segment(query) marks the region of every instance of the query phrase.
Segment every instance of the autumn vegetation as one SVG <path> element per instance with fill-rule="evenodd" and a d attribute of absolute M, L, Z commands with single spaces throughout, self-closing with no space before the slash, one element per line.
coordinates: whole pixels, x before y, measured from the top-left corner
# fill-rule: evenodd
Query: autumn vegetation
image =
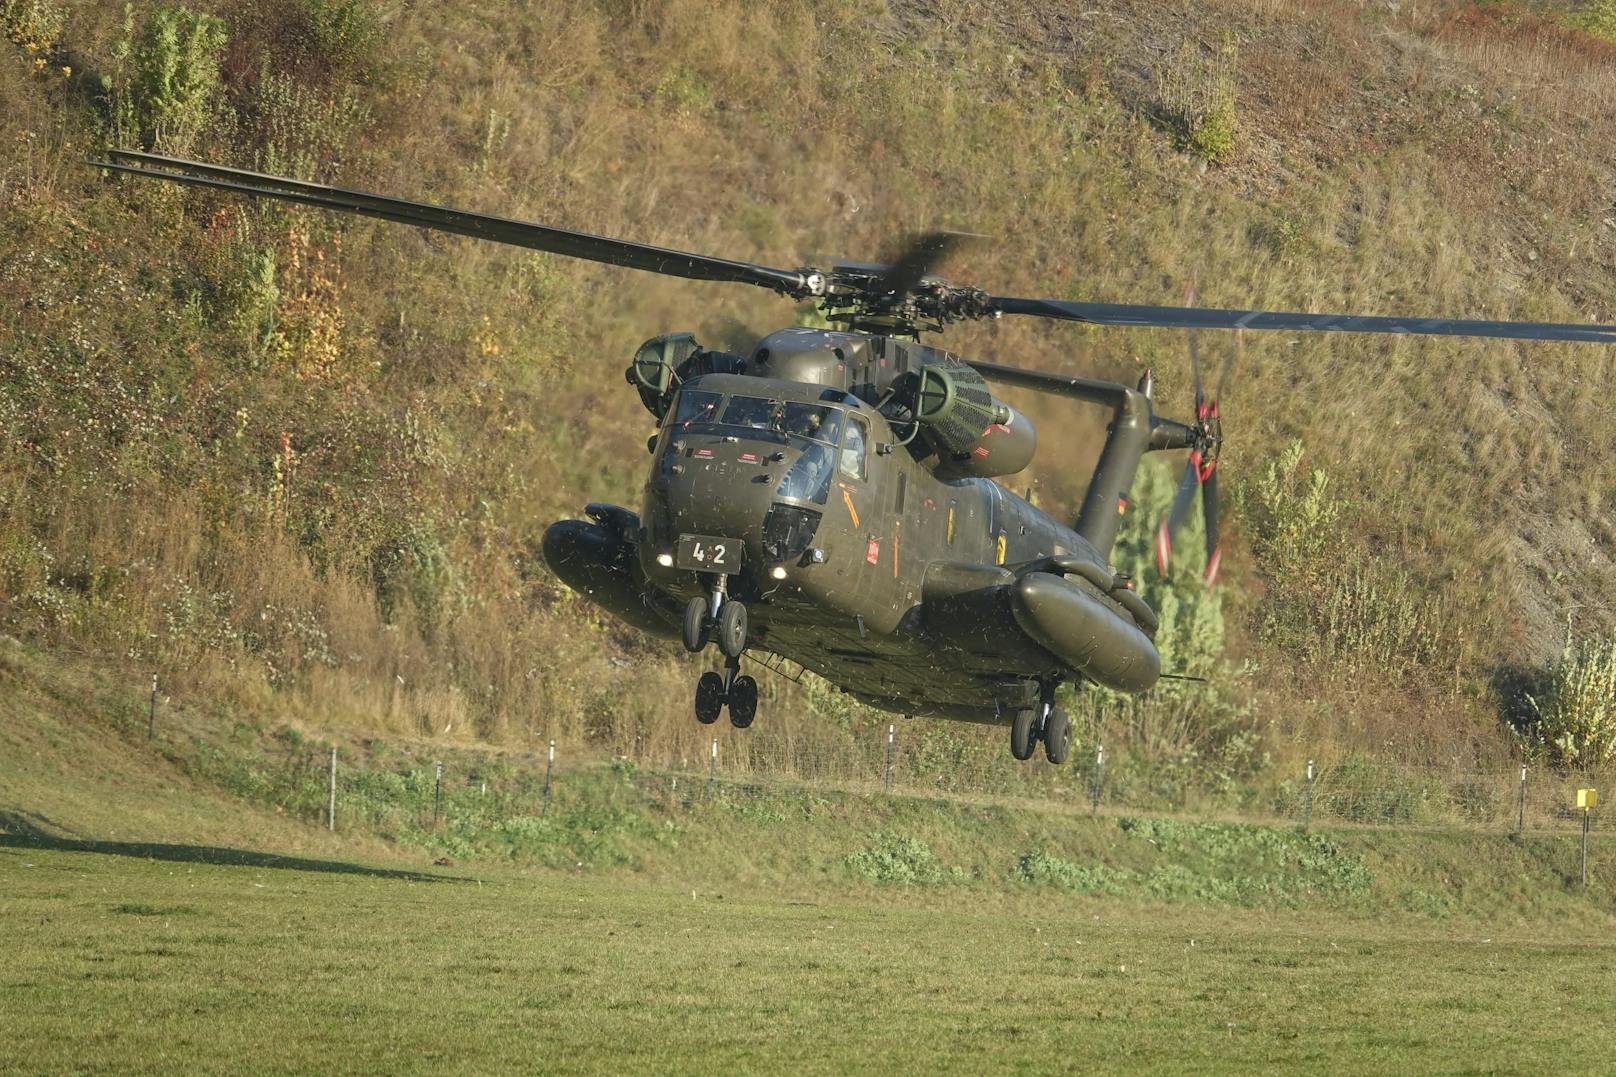
<path fill-rule="evenodd" d="M 620 377 L 632 348 L 650 335 L 689 328 L 707 345 L 741 348 L 804 312 L 741 288 L 685 284 L 371 222 L 117 180 L 83 164 L 106 146 L 136 146 L 786 266 L 817 253 L 881 258 L 908 232 L 941 226 L 991 235 L 949 271 L 1003 293 L 1170 304 L 1192 281 L 1205 305 L 1616 322 L 1616 57 L 1607 5 L 1225 1 L 1187 7 L 1128 0 L 1092 11 L 1044 0 L 710 3 L 594 0 L 474 7 L 367 0 L 192 0 L 187 4 L 0 0 L 0 524 L 0 632 L 138 684 L 156 670 L 169 692 L 281 725 L 521 747 L 540 739 L 649 761 L 696 757 L 704 735 L 687 714 L 693 664 L 679 649 L 631 632 L 559 585 L 537 554 L 543 527 L 595 500 L 637 505 L 649 419 Z M 1225 392 L 1226 587 L 1204 596 L 1193 557 L 1146 591 L 1164 610 L 1167 667 L 1212 678 L 1131 701 L 1084 694 L 1072 704 L 1086 743 L 1104 739 L 1144 781 L 1223 792 L 1262 785 L 1309 757 L 1500 768 L 1519 758 L 1596 768 L 1614 752 L 1616 525 L 1616 356 L 1607 346 L 1249 334 Z M 1167 413 L 1189 411 L 1188 359 L 1181 335 L 1006 322 L 951 331 L 947 344 L 969 356 L 1131 380 L 1155 368 Z M 1041 454 L 1023 484 L 1052 512 L 1075 511 L 1102 431 L 1102 416 L 1018 396 L 1041 427 Z M 766 678 L 759 730 L 826 751 L 882 720 L 818 683 Z M 1148 472 L 1121 555 L 1141 571 L 1179 460 Z M 1000 733 L 929 722 L 914 735 L 947 766 L 1004 754 Z M 1202 337 L 1209 368 L 1233 354 L 1232 339 Z"/>

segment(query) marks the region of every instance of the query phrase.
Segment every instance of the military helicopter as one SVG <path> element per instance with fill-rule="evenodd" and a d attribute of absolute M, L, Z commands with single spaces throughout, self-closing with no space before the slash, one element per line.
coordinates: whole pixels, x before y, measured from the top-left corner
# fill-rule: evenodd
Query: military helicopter
<path fill-rule="evenodd" d="M 1157 538 L 1161 563 L 1198 489 L 1205 517 L 1209 581 L 1219 570 L 1217 464 L 1223 434 L 1217 401 L 1204 395 L 1195 364 L 1195 418 L 1181 422 L 1155 414 L 1150 374 L 1132 386 L 966 359 L 919 341 L 955 322 L 1012 315 L 1114 326 L 1419 334 L 1616 343 L 1615 326 L 1270 312 L 1012 298 L 951 284 L 931 272 L 962 239 L 946 232 L 921 237 L 892 265 L 833 262 L 823 267 L 773 268 L 143 152 L 115 151 L 93 165 L 107 170 L 349 213 L 687 279 L 748 284 L 817 304 L 833 329 L 787 328 L 768 334 L 747 356 L 702 348 L 690 333 L 656 336 L 636 351 L 625 376 L 657 423 L 640 510 L 595 503 L 544 532 L 543 554 L 558 578 L 628 624 L 698 653 L 716 643 L 726 668 L 699 676 L 692 707 L 699 722 L 749 727 L 757 714 L 758 688 L 740 659 L 788 658 L 876 708 L 1008 726 L 1011 753 L 1025 761 L 1042 745 L 1050 763 L 1064 763 L 1072 747 L 1069 717 L 1055 703 L 1058 685 L 1091 682 L 1124 692 L 1148 691 L 1163 673 L 1154 644 L 1157 615 L 1108 561 L 1130 486 L 1145 452 L 1188 451 L 1184 480 Z M 1023 470 L 1035 455 L 1036 433 L 1028 418 L 992 394 L 995 384 L 1049 393 L 1111 410 L 1107 437 L 1073 526 L 1054 519 L 995 481 Z"/>

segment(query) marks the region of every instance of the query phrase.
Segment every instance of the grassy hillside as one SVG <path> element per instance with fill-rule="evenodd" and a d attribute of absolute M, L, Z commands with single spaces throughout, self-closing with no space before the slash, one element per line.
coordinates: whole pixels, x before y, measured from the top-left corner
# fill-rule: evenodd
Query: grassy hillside
<path fill-rule="evenodd" d="M 103 144 L 132 144 L 789 266 L 811 252 L 881 257 L 909 230 L 951 226 L 995 237 L 950 268 L 954 277 L 1007 293 L 1173 303 L 1191 280 L 1206 304 L 1616 321 L 1616 228 L 1608 199 L 1616 164 L 1616 50 L 1567 8 L 1445 3 L 1393 10 L 1348 3 L 1117 3 L 1096 11 L 1043 2 L 736 5 L 569 3 L 467 10 L 355 0 L 138 4 L 4 0 L 0 79 L 0 426 L 0 628 L 139 684 L 156 668 L 168 693 L 244 716 L 333 729 L 518 744 L 538 736 L 651 759 L 696 755 L 701 739 L 685 710 L 693 670 L 680 653 L 616 626 L 560 587 L 536 555 L 543 526 L 594 499 L 636 503 L 649 418 L 618 379 L 638 341 L 674 329 L 738 349 L 799 313 L 767 295 L 666 281 L 382 225 L 108 180 L 80 163 Z M 1543 698 L 1569 623 L 1578 640 L 1609 629 L 1616 578 L 1608 347 L 1250 336 L 1228 389 L 1226 475 L 1234 481 L 1227 591 L 1206 614 L 1219 628 L 1184 658 L 1220 671 L 1215 695 L 1080 703 L 1087 738 L 1130 745 L 1135 766 L 1242 778 L 1316 754 L 1493 764 L 1540 742 L 1516 734 L 1525 689 Z M 1184 342 L 1170 334 L 1005 322 L 951 332 L 949 346 L 1000 361 L 1126 378 L 1156 367 L 1169 413 L 1189 407 Z M 1080 498 L 1102 419 L 1018 397 L 1043 430 L 1041 457 L 1026 478 L 1044 505 L 1070 512 Z M 822 689 L 769 681 L 764 720 L 827 747 L 874 719 Z M 948 727 L 930 734 L 957 756 L 1000 748 L 997 735 Z"/>
<path fill-rule="evenodd" d="M 687 886 L 722 885 L 808 899 L 817 894 L 920 893 L 986 901 L 1043 894 L 1052 900 L 1101 898 L 1125 905 L 1321 911 L 1334 916 L 1549 925 L 1562 932 L 1601 929 L 1613 914 L 1609 830 L 1602 819 L 1590 842 L 1591 886 L 1581 885 L 1577 822 L 1531 806 L 1526 834 L 1513 833 L 1513 818 L 1461 828 L 1418 816 L 1381 819 L 1382 826 L 1343 825 L 1322 794 L 1313 826 L 1143 813 L 1108 791 L 1103 812 L 1091 813 L 1084 793 L 1050 788 L 1013 798 L 925 791 L 900 784 L 896 794 L 803 781 L 759 780 L 726 761 L 711 784 L 704 769 L 664 770 L 562 755 L 548 794 L 544 752 L 402 738 L 304 736 L 291 724 L 271 725 L 200 707 L 160 707 L 154 736 L 148 735 L 146 703 L 80 663 L 58 664 L 11 641 L 0 645 L 0 688 L 13 703 L 0 735 L 7 766 L 0 798 L 0 846 L 269 866 L 284 860 L 358 859 L 413 869 L 435 861 L 481 871 L 502 864 Z M 336 829 L 327 831 L 327 765 L 334 747 L 339 759 Z"/>

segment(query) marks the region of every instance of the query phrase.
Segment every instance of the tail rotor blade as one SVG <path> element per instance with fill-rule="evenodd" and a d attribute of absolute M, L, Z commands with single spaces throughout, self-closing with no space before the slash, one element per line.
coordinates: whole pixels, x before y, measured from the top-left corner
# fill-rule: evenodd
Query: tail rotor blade
<path fill-rule="evenodd" d="M 1219 526 L 1219 511 L 1217 470 L 1215 468 L 1202 482 L 1202 504 L 1207 556 L 1205 582 L 1208 589 L 1214 586 L 1220 569 L 1221 553 Z"/>
<path fill-rule="evenodd" d="M 1243 343 L 1244 329 L 1236 329 L 1234 333 L 1234 346 L 1231 353 L 1227 353 L 1219 376 L 1215 393 L 1213 397 L 1214 402 L 1222 399 L 1226 392 L 1230 375 L 1233 367 L 1240 364 L 1243 360 Z"/>
<path fill-rule="evenodd" d="M 1199 463 L 1196 454 L 1192 454 L 1178 486 L 1168 515 L 1158 527 L 1156 546 L 1156 561 L 1158 571 L 1163 574 L 1167 572 L 1170 561 L 1172 539 L 1187 518 L 1195 492 L 1199 485 Z"/>

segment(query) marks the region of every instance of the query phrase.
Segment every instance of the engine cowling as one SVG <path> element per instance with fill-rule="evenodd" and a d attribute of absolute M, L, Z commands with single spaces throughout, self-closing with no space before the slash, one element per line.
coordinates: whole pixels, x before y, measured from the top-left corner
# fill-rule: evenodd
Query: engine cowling
<path fill-rule="evenodd" d="M 967 364 L 956 362 L 928 363 L 922 370 L 910 374 L 909 391 L 918 432 L 937 456 L 932 470 L 941 478 L 996 477 L 1014 474 L 1029 465 L 1036 450 L 1036 430 L 1028 418 L 1009 405 L 993 397 L 981 375 Z"/>

